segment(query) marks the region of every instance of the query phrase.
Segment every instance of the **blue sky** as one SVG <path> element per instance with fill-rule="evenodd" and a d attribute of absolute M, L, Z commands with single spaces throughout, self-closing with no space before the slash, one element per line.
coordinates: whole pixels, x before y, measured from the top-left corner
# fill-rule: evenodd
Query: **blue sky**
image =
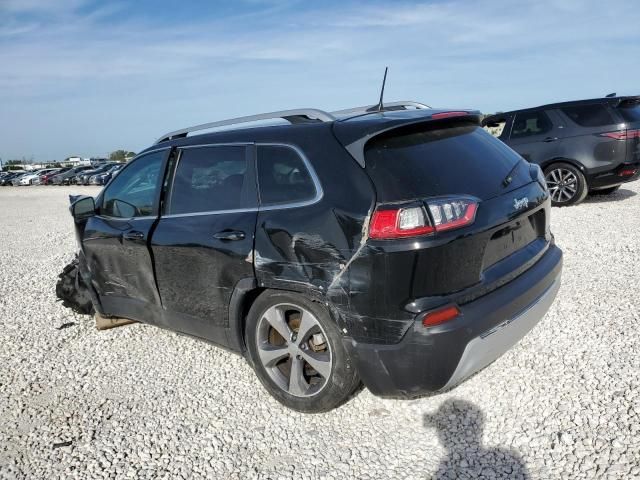
<path fill-rule="evenodd" d="M 602 96 L 608 93 L 640 94 L 640 9 L 634 0 L 607 4 L 599 1 L 543 0 L 528 3 L 509 0 L 447 1 L 339 1 L 313 2 L 298 0 L 172 1 L 100 2 L 87 0 L 0 0 L 0 159 L 31 157 L 39 161 L 61 159 L 69 155 L 98 156 L 119 148 L 140 151 L 164 132 L 194 124 L 235 116 L 288 108 L 315 107 L 329 110 L 376 102 L 384 65 L 389 65 L 386 100 L 419 100 L 437 107 L 474 107 L 487 113 L 563 100 Z"/>

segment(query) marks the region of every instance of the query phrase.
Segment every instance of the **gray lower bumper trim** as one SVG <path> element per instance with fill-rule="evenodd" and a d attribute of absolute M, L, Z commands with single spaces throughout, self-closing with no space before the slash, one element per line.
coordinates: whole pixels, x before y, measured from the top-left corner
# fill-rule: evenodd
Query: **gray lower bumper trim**
<path fill-rule="evenodd" d="M 494 361 L 502 355 L 527 334 L 542 318 L 548 310 L 553 302 L 561 285 L 561 280 L 558 276 L 552 285 L 535 301 L 515 317 L 507 320 L 468 343 L 452 376 L 442 390 L 450 389 Z"/>

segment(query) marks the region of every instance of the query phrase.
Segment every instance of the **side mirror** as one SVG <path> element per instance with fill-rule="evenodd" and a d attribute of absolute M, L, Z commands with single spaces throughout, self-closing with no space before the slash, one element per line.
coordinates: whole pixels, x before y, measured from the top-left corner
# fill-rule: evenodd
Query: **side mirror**
<path fill-rule="evenodd" d="M 95 202 L 93 197 L 82 197 L 74 202 L 70 207 L 71 213 L 75 220 L 82 220 L 95 215 L 96 211 Z"/>

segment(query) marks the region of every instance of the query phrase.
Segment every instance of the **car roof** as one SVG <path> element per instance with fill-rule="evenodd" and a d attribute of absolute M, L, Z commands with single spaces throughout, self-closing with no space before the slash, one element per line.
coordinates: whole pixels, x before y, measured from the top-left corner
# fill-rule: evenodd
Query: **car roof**
<path fill-rule="evenodd" d="M 480 112 L 476 110 L 464 109 L 434 109 L 430 108 L 408 109 L 398 109 L 394 108 L 381 111 L 362 111 L 335 116 L 330 120 L 309 120 L 292 123 L 287 123 L 264 125 L 243 125 L 242 127 L 160 141 L 144 150 L 140 154 L 167 147 L 224 143 L 250 143 L 264 141 L 278 141 L 287 142 L 301 134 L 312 135 L 314 130 L 331 128 L 341 132 L 341 139 L 348 143 L 367 136 L 401 126 L 416 123 L 438 120 L 440 115 L 455 113 L 459 116 L 466 116 L 469 120 L 479 124 Z"/>

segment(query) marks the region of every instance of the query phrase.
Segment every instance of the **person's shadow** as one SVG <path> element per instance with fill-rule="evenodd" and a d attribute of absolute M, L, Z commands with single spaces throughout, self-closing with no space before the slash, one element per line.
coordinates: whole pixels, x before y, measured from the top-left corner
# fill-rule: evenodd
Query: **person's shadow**
<path fill-rule="evenodd" d="M 486 448 L 482 446 L 482 437 L 484 418 L 483 412 L 476 406 L 468 401 L 457 399 L 447 399 L 434 414 L 424 414 L 424 424 L 426 428 L 436 428 L 441 445 L 447 450 L 447 455 L 441 461 L 433 479 L 464 479 L 491 478 L 528 479 L 529 475 L 526 466 L 518 453 L 508 449 L 500 448 Z"/>

